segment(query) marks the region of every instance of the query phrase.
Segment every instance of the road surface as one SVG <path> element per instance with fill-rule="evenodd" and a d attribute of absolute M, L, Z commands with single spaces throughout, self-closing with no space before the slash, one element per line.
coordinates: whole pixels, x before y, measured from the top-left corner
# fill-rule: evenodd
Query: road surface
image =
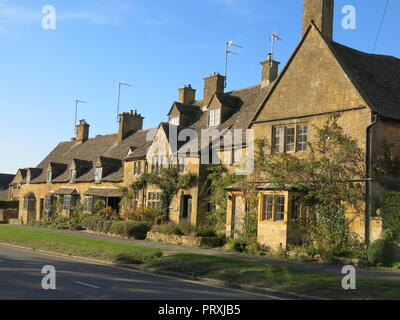
<path fill-rule="evenodd" d="M 197 282 L 189 281 L 106 265 L 78 261 L 58 256 L 39 253 L 33 251 L 8 247 L 0 245 L 0 299 L 12 300 L 16 299 L 21 300 L 274 300 L 274 297 L 250 293 L 242 291 L 202 284 Z M 40 272 L 45 265 L 55 266 L 56 272 L 56 290 L 44 290 L 41 285 L 44 275 Z"/>

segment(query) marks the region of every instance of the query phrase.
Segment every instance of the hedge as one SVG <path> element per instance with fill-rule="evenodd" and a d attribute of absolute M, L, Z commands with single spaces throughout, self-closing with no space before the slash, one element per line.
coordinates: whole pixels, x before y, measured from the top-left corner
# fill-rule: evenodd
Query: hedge
<path fill-rule="evenodd" d="M 117 235 L 136 239 L 141 240 L 145 239 L 150 228 L 148 224 L 129 221 L 117 221 L 107 220 L 98 216 L 89 216 L 82 221 L 83 226 L 88 230 L 107 234 L 109 233 Z"/>
<path fill-rule="evenodd" d="M 0 209 L 18 209 L 19 207 L 19 201 L 13 201 L 5 200 L 1 200 L 0 203 Z"/>

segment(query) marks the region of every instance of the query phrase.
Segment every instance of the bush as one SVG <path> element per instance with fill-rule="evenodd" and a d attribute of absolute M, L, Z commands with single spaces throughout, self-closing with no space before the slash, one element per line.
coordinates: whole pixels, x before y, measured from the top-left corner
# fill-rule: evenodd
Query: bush
<path fill-rule="evenodd" d="M 379 266 L 390 267 L 394 262 L 394 255 L 393 244 L 389 242 L 382 239 L 378 239 L 380 240 L 377 240 L 371 244 L 368 250 L 368 262 L 373 265 Z"/>
<path fill-rule="evenodd" d="M 393 270 L 400 270 L 400 262 L 397 262 L 393 264 L 392 267 Z"/>
<path fill-rule="evenodd" d="M 68 218 L 61 216 L 55 216 L 51 221 L 50 228 L 62 229 L 64 230 L 69 229 L 69 223 Z"/>
<path fill-rule="evenodd" d="M 217 233 L 213 227 L 209 225 L 200 225 L 202 226 L 198 226 L 196 229 L 197 236 L 206 237 L 218 237 L 218 235 Z"/>
<path fill-rule="evenodd" d="M 228 250 L 237 252 L 242 253 L 246 251 L 246 247 L 247 245 L 246 241 L 239 239 L 233 239 L 229 241 L 227 245 Z"/>
<path fill-rule="evenodd" d="M 139 208 L 135 210 L 135 212 L 130 216 L 130 220 L 137 222 L 144 223 L 151 225 L 157 224 L 157 218 L 159 215 L 158 211 L 154 209 L 150 208 L 146 208 L 142 209 L 143 208 Z"/>
<path fill-rule="evenodd" d="M 157 232 L 167 234 L 184 235 L 184 234 L 178 225 L 174 223 L 170 222 L 168 223 L 166 223 L 159 225 L 154 226 L 152 230 L 155 232 Z"/>
<path fill-rule="evenodd" d="M 93 216 L 89 216 L 84 219 L 83 218 L 82 225 L 88 230 L 98 232 L 103 232 L 105 226 L 104 224 L 107 220 L 101 217 L 96 215 L 91 215 Z"/>
<path fill-rule="evenodd" d="M 146 239 L 147 233 L 150 229 L 150 228 L 147 224 L 143 223 L 139 223 L 131 221 L 117 221 L 113 223 L 112 224 L 110 228 L 110 232 L 114 234 L 126 237 L 133 238 L 138 240 L 142 240 Z"/>

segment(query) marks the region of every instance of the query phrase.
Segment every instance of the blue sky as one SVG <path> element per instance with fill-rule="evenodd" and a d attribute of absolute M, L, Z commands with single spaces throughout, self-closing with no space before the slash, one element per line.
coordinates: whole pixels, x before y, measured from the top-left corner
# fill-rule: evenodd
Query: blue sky
<path fill-rule="evenodd" d="M 302 0 L 148 0 L 0 0 L 0 172 L 13 173 L 19 168 L 36 166 L 59 142 L 69 140 L 73 135 L 74 110 L 76 97 L 85 100 L 89 104 L 80 106 L 78 118 L 87 120 L 91 125 L 90 136 L 113 133 L 117 131 L 116 112 L 118 81 L 122 80 L 132 84 L 133 88 L 122 88 L 121 111 L 136 109 L 145 117 L 145 128 L 153 127 L 166 119 L 166 115 L 173 101 L 177 99 L 178 88 L 189 83 L 198 90 L 198 98 L 202 96 L 203 78 L 214 72 L 224 73 L 225 42 L 232 40 L 245 48 L 236 50 L 241 55 L 231 57 L 228 91 L 249 86 L 259 83 L 261 72 L 259 62 L 266 59 L 270 46 L 268 35 L 277 30 L 283 39 L 277 46 L 276 57 L 284 65 L 300 39 L 301 31 Z M 335 0 L 335 41 L 371 53 L 385 4 L 385 0 Z M 391 0 L 376 52 L 400 57 L 400 44 L 398 40 L 400 1 Z M 341 10 L 344 5 L 354 5 L 357 11 L 357 30 L 344 30 L 341 26 L 342 15 Z M 53 5 L 57 11 L 57 30 L 45 30 L 41 28 L 42 7 L 46 5 Z"/>

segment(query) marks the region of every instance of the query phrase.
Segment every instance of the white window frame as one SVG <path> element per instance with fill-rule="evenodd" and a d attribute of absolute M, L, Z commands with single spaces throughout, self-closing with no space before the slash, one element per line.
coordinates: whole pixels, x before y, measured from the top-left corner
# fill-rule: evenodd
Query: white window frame
<path fill-rule="evenodd" d="M 169 122 L 169 124 L 177 126 L 181 125 L 180 124 L 180 117 L 170 117 Z"/>
<path fill-rule="evenodd" d="M 213 127 L 217 126 L 221 124 L 221 108 L 217 108 L 215 109 L 210 109 L 208 112 L 208 117 L 209 127 Z"/>
<path fill-rule="evenodd" d="M 100 183 L 102 179 L 103 172 L 103 168 L 101 167 L 96 167 L 95 172 L 95 181 L 96 183 Z"/>
<path fill-rule="evenodd" d="M 272 134 L 272 139 L 273 143 L 272 150 L 273 153 L 288 153 L 303 152 L 307 150 L 308 136 L 308 127 L 305 123 L 300 125 L 295 125 L 279 126 L 273 127 Z M 294 134 L 293 138 L 295 140 L 289 144 L 288 141 L 288 131 L 294 129 Z M 301 142 L 299 137 L 302 137 Z M 288 147 L 291 146 L 291 148 Z"/>

